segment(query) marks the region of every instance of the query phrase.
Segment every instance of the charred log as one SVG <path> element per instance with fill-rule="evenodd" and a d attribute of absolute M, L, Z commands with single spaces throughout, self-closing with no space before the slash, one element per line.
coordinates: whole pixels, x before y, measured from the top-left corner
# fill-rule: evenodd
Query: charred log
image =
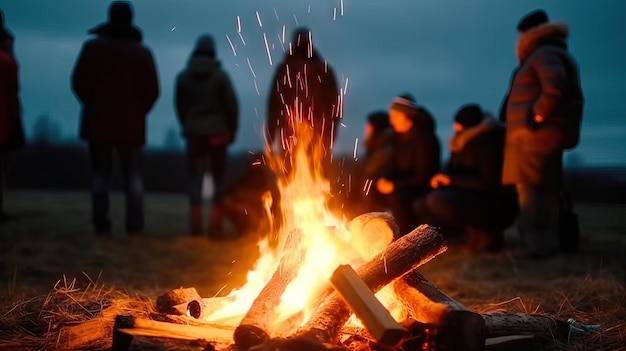
<path fill-rule="evenodd" d="M 485 321 L 486 333 L 486 337 L 496 337 L 523 334 L 527 334 L 546 339 L 557 339 L 566 340 L 570 332 L 570 326 L 567 322 L 555 319 L 546 315 L 517 313 L 491 313 L 482 315 Z"/>
<path fill-rule="evenodd" d="M 396 280 L 393 284 L 394 291 L 407 309 L 412 318 L 422 323 L 436 327 L 436 337 L 439 350 L 484 350 L 485 338 L 485 322 L 481 315 L 469 309 L 447 295 L 433 284 L 416 269 L 415 269 Z"/>

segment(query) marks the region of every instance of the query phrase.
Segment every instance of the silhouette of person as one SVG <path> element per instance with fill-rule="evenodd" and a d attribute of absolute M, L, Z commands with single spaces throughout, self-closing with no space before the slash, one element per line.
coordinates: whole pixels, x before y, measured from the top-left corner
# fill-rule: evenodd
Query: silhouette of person
<path fill-rule="evenodd" d="M 417 105 L 414 97 L 409 94 L 404 94 L 393 99 L 390 108 L 390 123 L 394 131 L 391 154 L 392 160 L 389 166 L 375 182 L 375 190 L 384 195 L 386 207 L 391 211 L 403 235 L 409 232 L 421 223 L 412 210 L 412 204 L 415 199 L 426 194 L 430 189 L 430 179 L 440 169 L 440 143 L 435 133 L 435 123 L 431 114 L 424 108 Z"/>
<path fill-rule="evenodd" d="M 176 81 L 175 94 L 176 111 L 186 142 L 189 179 L 188 188 L 190 207 L 190 234 L 195 235 L 202 235 L 202 187 L 204 175 L 206 171 L 206 160 L 210 161 L 216 193 L 220 192 L 227 161 L 227 147 L 234 141 L 238 126 L 238 101 L 229 76 L 221 67 L 221 63 L 216 58 L 216 52 L 213 38 L 206 34 L 199 37 L 186 66 L 179 74 Z M 222 211 L 217 201 L 213 201 L 211 213 L 211 236 L 220 236 L 219 229 L 221 227 Z"/>
<path fill-rule="evenodd" d="M 126 231 L 129 236 L 143 235 L 144 223 L 143 184 L 140 163 L 141 156 L 146 137 L 146 117 L 159 95 L 158 79 L 152 53 L 142 42 L 142 33 L 133 23 L 133 9 L 128 1 L 113 1 L 108 8 L 108 21 L 88 31 L 96 37 L 85 42 L 77 59 L 71 78 L 72 88 L 82 107 L 80 129 L 80 137 L 88 143 L 91 166 L 92 221 L 97 235 L 106 236 L 111 234 L 112 225 L 109 215 L 109 186 L 114 153 L 118 155 L 125 184 L 126 204 Z"/>
<path fill-rule="evenodd" d="M 551 256 L 559 251 L 558 227 L 559 207 L 559 193 L 562 181 L 562 150 L 574 146 L 578 137 L 583 100 L 577 64 L 567 49 L 568 27 L 565 23 L 549 22 L 546 11 L 536 10 L 522 17 L 517 26 L 519 33 L 516 49 L 519 64 L 514 72 L 500 118 L 506 122 L 506 139 L 502 180 L 503 184 L 514 184 L 517 188 L 519 209 L 518 228 L 525 246 L 516 252 L 522 256 L 541 257 Z"/>
<path fill-rule="evenodd" d="M 25 141 L 22 122 L 20 98 L 19 97 L 19 88 L 18 65 L 13 53 L 13 49 L 14 35 L 5 27 L 3 11 L 0 8 L 0 224 L 15 219 L 15 217 L 6 213 L 4 205 L 8 156 L 10 151 L 23 146 Z"/>
<path fill-rule="evenodd" d="M 431 225 L 451 229 L 467 231 L 469 249 L 475 252 L 489 251 L 494 252 L 503 249 L 504 230 L 515 221 L 517 206 L 514 187 L 503 187 L 500 183 L 504 143 L 504 126 L 492 116 L 485 113 L 478 104 L 467 104 L 460 108 L 454 118 L 454 134 L 449 142 L 450 158 L 441 172 L 434 175 L 430 182 L 433 189 L 427 195 L 416 200 L 413 205 L 417 215 Z"/>
<path fill-rule="evenodd" d="M 283 160 L 280 166 L 288 176 L 294 163 L 294 146 L 305 144 L 311 167 L 320 162 L 322 166 L 322 172 L 327 178 L 330 171 L 332 144 L 337 134 L 337 124 L 341 115 L 341 97 L 332 67 L 320 55 L 313 45 L 312 34 L 308 28 L 300 27 L 293 32 L 293 37 L 283 61 L 279 64 L 271 81 L 265 137 L 269 151 L 278 148 Z"/>

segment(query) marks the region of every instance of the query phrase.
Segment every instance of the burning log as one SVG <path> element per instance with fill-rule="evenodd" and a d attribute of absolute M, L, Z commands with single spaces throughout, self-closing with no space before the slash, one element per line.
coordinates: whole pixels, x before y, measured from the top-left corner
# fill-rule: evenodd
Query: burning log
<path fill-rule="evenodd" d="M 545 315 L 517 313 L 491 313 L 482 315 L 485 321 L 486 337 L 497 337 L 518 334 L 528 334 L 547 339 L 567 339 L 570 332 L 570 324 L 564 321 L 558 320 Z"/>
<path fill-rule="evenodd" d="M 233 330 L 229 327 L 207 326 L 183 325 L 140 318 L 132 316 L 117 316 L 115 320 L 111 351 L 124 351 L 128 350 L 134 336 L 142 336 L 188 340 L 203 340 L 209 342 L 226 342 L 231 339 Z"/>
<path fill-rule="evenodd" d="M 371 290 L 375 293 L 398 277 L 415 268 L 422 265 L 447 249 L 439 232 L 435 229 L 427 225 L 421 225 L 408 234 L 391 243 L 386 249 L 358 268 L 357 273 Z M 300 330 L 299 334 L 312 336 L 323 342 L 330 342 L 335 340 L 341 328 L 349 318 L 351 311 L 337 292 L 332 292 L 314 312 L 310 319 Z"/>
<path fill-rule="evenodd" d="M 347 229 L 353 235 L 349 243 L 343 243 L 342 249 L 356 251 L 364 259 L 356 262 L 351 262 L 356 266 L 360 266 L 380 252 L 373 252 L 371 248 L 387 247 L 395 238 L 400 236 L 400 230 L 392 214 L 385 212 L 368 212 L 360 215 L 352 219 L 349 223 Z M 327 296 L 335 290 L 328 283 L 327 286 L 320 287 L 320 292 L 314 297 L 315 305 L 319 306 Z"/>
<path fill-rule="evenodd" d="M 291 232 L 285 243 L 284 254 L 277 269 L 254 301 L 252 305 L 235 330 L 233 337 L 235 344 L 244 349 L 260 344 L 269 339 L 268 327 L 275 316 L 274 309 L 280 302 L 281 297 L 288 285 L 296 276 L 301 263 L 303 253 L 297 250 L 301 237 L 301 232 L 296 230 Z"/>
<path fill-rule="evenodd" d="M 407 331 L 395 321 L 387 309 L 381 303 L 354 270 L 350 265 L 340 265 L 335 271 L 331 278 L 331 283 L 354 312 L 361 321 L 369 333 L 379 344 L 389 346 L 395 346 L 407 335 Z"/>
<path fill-rule="evenodd" d="M 393 283 L 394 291 L 414 319 L 422 323 L 433 326 L 436 330 L 436 343 L 440 349 L 451 350 L 483 350 L 485 343 L 485 321 L 480 314 L 473 312 L 457 301 L 448 296 L 433 284 L 416 269 L 412 270 Z"/>

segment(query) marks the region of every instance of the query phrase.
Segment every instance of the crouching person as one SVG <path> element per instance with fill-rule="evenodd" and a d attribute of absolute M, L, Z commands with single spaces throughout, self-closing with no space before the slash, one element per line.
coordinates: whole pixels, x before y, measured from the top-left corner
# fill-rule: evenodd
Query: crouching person
<path fill-rule="evenodd" d="M 515 188 L 502 186 L 500 181 L 503 155 L 504 127 L 490 115 L 484 113 L 478 104 L 469 104 L 462 107 L 454 117 L 454 133 L 449 144 L 451 155 L 442 172 L 433 176 L 431 180 L 432 191 L 426 196 L 414 201 L 413 208 L 417 215 L 429 224 L 466 232 L 468 236 L 468 247 L 473 252 L 496 252 L 503 248 L 503 231 L 514 222 L 517 211 Z"/>

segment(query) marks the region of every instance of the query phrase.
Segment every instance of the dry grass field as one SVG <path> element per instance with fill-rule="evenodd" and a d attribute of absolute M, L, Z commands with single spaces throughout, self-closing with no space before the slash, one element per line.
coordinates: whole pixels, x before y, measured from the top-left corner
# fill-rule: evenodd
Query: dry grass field
<path fill-rule="evenodd" d="M 123 232 L 123 195 L 114 193 L 112 201 L 115 237 L 106 241 L 93 236 L 89 222 L 90 201 L 86 192 L 14 191 L 8 193 L 6 208 L 19 217 L 19 221 L 0 225 L 0 349 L 30 350 L 43 349 L 104 349 L 110 346 L 112 316 L 99 313 L 114 305 L 117 311 L 148 313 L 155 297 L 171 289 L 182 287 L 195 287 L 202 297 L 224 295 L 243 284 L 258 255 L 256 237 L 246 236 L 220 242 L 186 235 L 186 202 L 183 194 L 146 194 L 146 232 L 143 238 L 126 239 Z M 546 314 L 561 320 L 572 318 L 581 323 L 601 325 L 601 332 L 573 335 L 569 342 L 554 342 L 544 347 L 557 350 L 626 350 L 626 338 L 626 205 L 574 204 L 579 215 L 583 239 L 580 252 L 538 261 L 518 260 L 506 254 L 472 256 L 454 245 L 445 253 L 423 266 L 422 272 L 446 293 L 479 312 L 505 311 Z M 90 340 L 68 341 L 67 330 L 97 319 L 100 330 Z M 513 246 L 518 241 L 513 230 L 507 231 L 507 243 Z"/>

